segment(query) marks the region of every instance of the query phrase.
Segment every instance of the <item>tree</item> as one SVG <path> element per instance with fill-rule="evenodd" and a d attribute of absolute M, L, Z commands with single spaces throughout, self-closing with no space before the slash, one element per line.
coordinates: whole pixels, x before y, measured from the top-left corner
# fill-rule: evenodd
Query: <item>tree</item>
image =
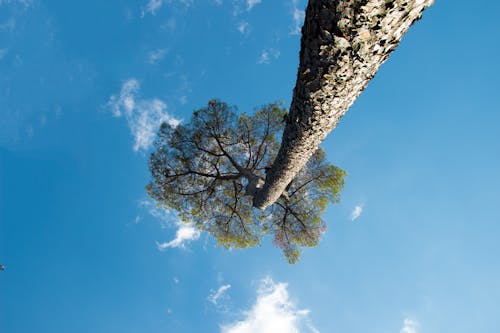
<path fill-rule="evenodd" d="M 433 0 L 310 0 L 306 12 L 302 33 L 299 69 L 290 109 L 278 154 L 266 177 L 265 183 L 260 191 L 254 197 L 253 206 L 263 209 L 273 203 L 281 194 L 287 185 L 307 162 L 328 134 L 334 129 L 341 118 L 373 77 L 381 65 L 400 42 L 402 37 L 413 23 L 420 18 L 424 9 L 432 4 Z"/>
<path fill-rule="evenodd" d="M 252 208 L 252 199 L 264 179 L 266 170 L 272 162 L 279 147 L 277 138 L 282 132 L 286 110 L 276 103 L 265 106 L 252 115 L 242 114 L 238 116 L 233 108 L 222 102 L 211 100 L 207 107 L 194 112 L 190 122 L 173 127 L 165 123 L 161 126 L 150 161 L 150 168 L 154 180 L 147 187 L 149 195 L 159 204 L 176 211 L 182 220 L 193 223 L 201 230 L 209 232 L 224 246 L 241 248 L 259 244 L 263 236 L 269 234 L 274 235 L 274 243 L 281 248 L 290 263 L 296 262 L 300 254 L 299 246 L 316 246 L 327 225 L 320 217 L 329 202 L 337 202 L 344 183 L 344 171 L 328 163 L 322 150 L 318 149 L 305 166 L 288 185 L 280 198 L 264 212 Z"/>
<path fill-rule="evenodd" d="M 273 233 L 276 244 L 281 247 L 290 262 L 295 262 L 299 255 L 299 246 L 315 246 L 324 227 L 321 217 L 327 202 L 335 202 L 343 185 L 344 172 L 326 162 L 319 145 L 334 128 L 397 45 L 411 25 L 420 18 L 424 9 L 432 4 L 433 0 L 310 0 L 307 6 L 301 41 L 300 62 L 291 105 L 288 115 L 280 105 L 270 104 L 252 116 L 243 114 L 240 118 L 224 103 L 211 101 L 208 107 L 195 112 L 190 123 L 174 129 L 164 124 L 161 128 L 156 152 L 151 157 L 152 182 L 148 188 L 149 193 L 158 203 L 177 210 L 184 220 L 192 220 L 198 227 L 211 233 L 224 245 L 242 247 L 258 244 L 263 234 Z M 280 145 L 276 139 L 282 127 L 281 119 L 287 119 Z M 252 210 L 252 206 L 262 211 Z"/>

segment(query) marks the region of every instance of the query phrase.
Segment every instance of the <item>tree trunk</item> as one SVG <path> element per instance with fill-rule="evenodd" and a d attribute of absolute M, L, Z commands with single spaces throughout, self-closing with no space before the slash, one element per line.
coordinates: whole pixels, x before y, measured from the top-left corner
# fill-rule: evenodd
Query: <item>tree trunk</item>
<path fill-rule="evenodd" d="M 265 183 L 254 198 L 253 205 L 260 209 L 264 209 L 276 201 L 290 182 L 309 159 L 329 132 L 333 130 L 340 119 L 374 76 L 380 66 L 395 48 L 412 23 L 419 19 L 424 9 L 432 4 L 433 0 L 310 0 L 306 10 L 305 21 L 302 31 L 300 62 L 297 79 L 280 149 L 274 162 L 267 174 Z"/>

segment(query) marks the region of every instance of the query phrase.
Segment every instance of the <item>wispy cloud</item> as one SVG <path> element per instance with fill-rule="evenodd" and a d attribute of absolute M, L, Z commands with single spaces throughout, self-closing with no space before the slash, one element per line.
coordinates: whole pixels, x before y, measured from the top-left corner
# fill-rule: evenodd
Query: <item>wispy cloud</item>
<path fill-rule="evenodd" d="M 177 224 L 178 228 L 176 232 L 176 235 L 174 239 L 168 242 L 158 243 L 157 244 L 158 249 L 162 251 L 168 248 L 185 248 L 185 243 L 196 240 L 200 237 L 200 232 L 193 224 L 189 223 L 181 222 L 179 221 Z"/>
<path fill-rule="evenodd" d="M 262 2 L 262 0 L 232 0 L 232 15 L 235 17 L 239 16 L 245 13 L 246 12 L 250 12 L 254 7 Z"/>
<path fill-rule="evenodd" d="M 134 151 L 144 151 L 150 148 L 154 140 L 157 131 L 163 122 L 169 123 L 172 126 L 176 126 L 181 122 L 166 112 L 167 106 L 162 100 L 156 98 L 152 99 L 142 99 L 139 95 L 140 83 L 135 79 L 129 79 L 123 83 L 120 93 L 116 95 L 112 95 L 108 101 L 108 105 L 114 116 L 119 117 L 124 116 L 135 139 L 133 147 Z"/>
<path fill-rule="evenodd" d="M 283 283 L 276 283 L 269 277 L 265 277 L 261 282 L 257 292 L 257 300 L 251 309 L 245 312 L 244 319 L 228 325 L 222 325 L 220 333 L 252 333 L 257 332 L 264 333 L 287 332 L 305 332 L 319 333 L 319 331 L 313 327 L 309 319 L 309 310 L 299 310 L 296 305 L 290 298 L 287 288 L 287 284 Z"/>
<path fill-rule="evenodd" d="M 157 206 L 153 201 L 149 200 L 141 200 L 138 205 L 142 209 L 147 210 L 148 214 L 152 216 L 161 222 L 161 227 L 166 228 L 173 225 L 177 225 L 175 221 L 178 219 L 174 211 L 169 210 L 162 207 Z M 142 216 L 138 216 L 140 221 L 142 221 Z"/>
<path fill-rule="evenodd" d="M 149 14 L 155 16 L 160 9 L 164 6 L 169 6 L 170 9 L 174 9 L 178 11 L 186 11 L 193 4 L 194 0 L 149 0 L 146 5 L 142 8 L 141 17 L 143 18 Z"/>
<path fill-rule="evenodd" d="M 246 21 L 242 21 L 238 23 L 237 28 L 240 33 L 244 35 L 248 35 L 250 31 L 250 26 L 248 22 Z"/>
<path fill-rule="evenodd" d="M 405 318 L 407 319 L 404 319 L 403 327 L 400 331 L 400 333 L 418 333 L 418 327 L 419 325 L 417 321 L 411 319 Z"/>
<path fill-rule="evenodd" d="M 363 211 L 363 206 L 362 204 L 360 205 L 355 206 L 353 210 L 350 215 L 351 221 L 355 221 L 358 217 L 359 218 Z"/>
<path fill-rule="evenodd" d="M 145 7 L 143 8 L 142 13 L 142 17 L 149 13 L 152 15 L 156 15 L 157 11 L 161 8 L 163 4 L 163 0 L 149 0 Z"/>
<path fill-rule="evenodd" d="M 257 62 L 257 64 L 270 64 L 272 60 L 278 59 L 280 55 L 280 51 L 276 49 L 272 48 L 268 49 L 266 49 L 262 50 L 262 51 Z"/>
<path fill-rule="evenodd" d="M 298 0 L 292 0 L 292 14 L 293 24 L 290 31 L 290 34 L 295 35 L 297 35 L 301 33 L 301 28 L 304 22 L 305 16 L 305 11 L 298 8 L 299 2 Z"/>
<path fill-rule="evenodd" d="M 143 200 L 139 202 L 139 207 L 146 210 L 152 216 L 159 220 L 162 228 L 169 228 L 173 226 L 177 228 L 174 240 L 166 242 L 156 242 L 157 246 L 160 251 L 166 250 L 168 248 L 180 248 L 185 249 L 187 243 L 198 239 L 201 233 L 193 224 L 180 221 L 177 215 L 174 211 L 166 209 L 160 206 L 158 206 L 150 200 Z M 175 283 L 179 282 L 178 278 L 174 278 Z M 138 216 L 141 220 L 142 217 Z"/>
<path fill-rule="evenodd" d="M 33 4 L 33 0 L 0 0 L 0 5 L 5 5 L 14 4 L 22 5 L 26 7 L 27 7 Z"/>
<path fill-rule="evenodd" d="M 261 0 L 249 0 L 245 1 L 247 2 L 247 10 L 249 10 L 249 11 L 256 5 L 261 3 Z"/>
<path fill-rule="evenodd" d="M 219 287 L 215 292 L 213 289 L 208 297 L 208 300 L 212 303 L 217 306 L 220 299 L 222 299 L 226 297 L 227 296 L 226 293 L 231 287 L 230 283 Z"/>
<path fill-rule="evenodd" d="M 159 49 L 149 52 L 147 61 L 151 64 L 156 64 L 164 58 L 167 53 L 167 50 L 165 49 Z"/>

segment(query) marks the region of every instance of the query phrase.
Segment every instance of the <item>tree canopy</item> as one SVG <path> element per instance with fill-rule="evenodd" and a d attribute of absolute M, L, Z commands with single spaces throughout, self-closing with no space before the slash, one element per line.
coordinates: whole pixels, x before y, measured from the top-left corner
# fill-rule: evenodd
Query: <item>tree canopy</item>
<path fill-rule="evenodd" d="M 264 235 L 272 235 L 274 244 L 280 248 L 289 262 L 294 264 L 300 257 L 300 247 L 317 245 L 322 234 L 326 229 L 326 223 L 321 217 L 328 204 L 337 202 L 344 183 L 345 172 L 327 162 L 323 151 L 318 149 L 290 183 L 276 202 L 264 210 L 255 209 L 252 204 L 253 197 L 264 182 L 266 172 L 272 164 L 280 145 L 279 138 L 283 130 L 286 111 L 279 102 L 263 106 L 253 114 L 237 114 L 236 109 L 219 100 L 211 100 L 206 107 L 194 112 L 190 121 L 174 127 L 166 123 L 162 124 L 150 160 L 151 182 L 147 187 L 148 193 L 159 205 L 175 210 L 184 222 L 193 223 L 202 231 L 206 231 L 215 237 L 218 243 L 228 248 L 242 248 L 259 245 Z"/>

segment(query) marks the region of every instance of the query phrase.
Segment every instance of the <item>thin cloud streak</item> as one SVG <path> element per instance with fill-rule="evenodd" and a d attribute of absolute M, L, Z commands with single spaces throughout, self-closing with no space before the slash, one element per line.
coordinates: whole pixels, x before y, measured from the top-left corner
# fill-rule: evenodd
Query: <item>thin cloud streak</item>
<path fill-rule="evenodd" d="M 247 0 L 247 10 L 249 11 L 256 5 L 261 3 L 261 0 Z"/>
<path fill-rule="evenodd" d="M 167 54 L 167 50 L 165 49 L 156 49 L 158 50 L 151 51 L 148 55 L 148 63 L 151 64 L 156 64 L 162 60 L 165 56 Z"/>
<path fill-rule="evenodd" d="M 219 287 L 217 291 L 212 291 L 212 292 L 208 298 L 209 301 L 215 305 L 218 305 L 219 300 L 223 298 L 228 290 L 232 287 L 231 286 L 230 284 L 226 284 Z"/>
<path fill-rule="evenodd" d="M 293 25 L 290 31 L 291 36 L 292 35 L 298 35 L 301 33 L 301 29 L 304 22 L 305 16 L 305 11 L 298 8 L 298 0 L 293 0 L 292 3 L 292 11 Z"/>
<path fill-rule="evenodd" d="M 148 14 L 148 13 L 154 16 L 155 16 L 164 4 L 166 2 L 163 0 L 149 0 L 145 7 L 142 10 L 141 17 L 144 18 L 144 16 Z M 193 4 L 193 0 L 167 0 L 168 5 L 175 6 L 177 2 L 178 3 L 180 4 L 186 9 L 189 7 Z"/>
<path fill-rule="evenodd" d="M 246 35 L 250 32 L 250 26 L 248 22 L 244 21 L 243 21 L 238 24 L 237 29 L 241 34 Z"/>
<path fill-rule="evenodd" d="M 162 6 L 163 4 L 163 0 L 150 0 L 147 4 L 145 8 L 143 9 L 142 14 L 141 16 L 143 17 L 148 13 L 149 13 L 154 16 L 157 12 Z"/>
<path fill-rule="evenodd" d="M 257 64 L 270 64 L 272 60 L 278 59 L 280 56 L 280 51 L 276 49 L 272 48 L 263 50 L 262 51 L 259 58 L 257 62 Z"/>

